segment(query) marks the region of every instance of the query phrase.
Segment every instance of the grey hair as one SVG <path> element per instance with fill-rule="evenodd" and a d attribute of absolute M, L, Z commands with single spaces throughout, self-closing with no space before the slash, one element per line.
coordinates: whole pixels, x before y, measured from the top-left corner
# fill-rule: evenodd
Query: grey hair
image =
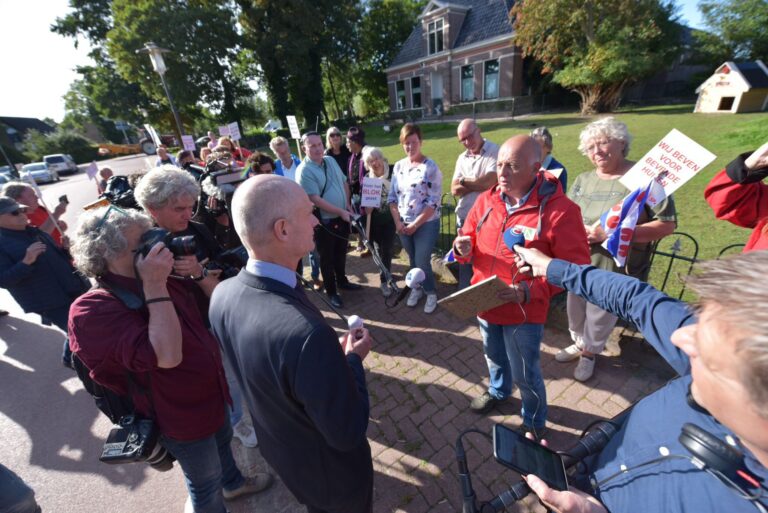
<path fill-rule="evenodd" d="M 276 147 L 280 146 L 284 144 L 288 145 L 288 141 L 285 137 L 279 136 L 277 136 L 270 140 L 269 146 L 272 151 L 276 153 Z"/>
<path fill-rule="evenodd" d="M 629 133 L 627 125 L 613 117 L 604 117 L 593 122 L 586 126 L 580 134 L 580 142 L 578 149 L 583 155 L 587 156 L 587 148 L 590 142 L 598 138 L 603 137 L 614 140 L 619 140 L 625 142 L 623 154 L 625 158 L 629 153 L 632 137 Z"/>
<path fill-rule="evenodd" d="M 385 172 L 387 171 L 389 165 L 387 160 L 384 156 L 380 148 L 372 146 L 365 146 L 362 151 L 362 159 L 364 163 L 366 170 L 373 171 L 372 170 L 369 164 L 373 159 L 380 158 L 384 164 Z"/>
<path fill-rule="evenodd" d="M 269 243 L 274 225 L 279 219 L 288 218 L 295 210 L 295 199 L 297 189 L 303 193 L 303 189 L 290 179 L 276 175 L 260 175 L 268 178 L 257 185 L 248 187 L 247 182 L 236 190 L 232 200 L 231 210 L 234 227 L 244 244 L 250 249 Z"/>
<path fill-rule="evenodd" d="M 197 199 L 200 194 L 200 187 L 190 174 L 172 165 L 167 164 L 148 172 L 139 182 L 134 191 L 135 199 L 144 210 L 163 208 L 172 198 L 177 198 L 185 195 Z"/>
<path fill-rule="evenodd" d="M 768 251 L 753 251 L 728 258 L 703 262 L 697 265 L 697 272 L 685 280 L 698 297 L 701 305 L 715 305 L 723 309 L 725 313 L 720 319 L 732 332 L 745 334 L 736 342 L 737 353 L 742 353 L 739 359 L 741 382 L 746 389 L 757 414 L 768 420 L 768 311 L 765 307 L 768 302 L 768 281 L 765 277 L 765 270 L 768 266 Z"/>
<path fill-rule="evenodd" d="M 27 183 L 19 181 L 12 181 L 5 184 L 2 188 L 2 195 L 16 200 L 20 199 L 21 195 L 27 190 L 35 191 L 33 187 Z"/>
<path fill-rule="evenodd" d="M 544 143 L 544 145 L 551 149 L 553 148 L 553 143 L 552 136 L 548 129 L 542 126 L 543 127 L 538 127 L 531 131 L 530 136 L 531 137 L 536 140 Z"/>
<path fill-rule="evenodd" d="M 152 220 L 145 214 L 136 210 L 117 210 L 112 207 L 102 207 L 97 209 L 84 212 L 79 219 L 79 225 L 74 237 L 70 250 L 76 267 L 85 275 L 91 277 L 99 277 L 104 275 L 108 269 L 107 263 L 122 255 L 129 246 L 124 233 L 131 227 L 138 227 L 142 233 L 152 228 Z"/>

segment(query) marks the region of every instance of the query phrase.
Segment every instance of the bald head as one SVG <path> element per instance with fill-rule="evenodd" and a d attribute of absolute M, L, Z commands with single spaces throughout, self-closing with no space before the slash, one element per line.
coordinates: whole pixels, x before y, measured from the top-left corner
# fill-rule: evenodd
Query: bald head
<path fill-rule="evenodd" d="M 233 222 L 237 233 L 251 255 L 254 247 L 270 244 L 273 238 L 273 231 L 276 221 L 282 218 L 288 218 L 294 212 L 301 201 L 308 201 L 306 193 L 296 182 L 278 175 L 265 174 L 255 176 L 247 180 L 236 190 L 232 202 Z"/>
<path fill-rule="evenodd" d="M 497 170 L 499 186 L 505 193 L 515 197 L 519 197 L 530 189 L 540 168 L 540 147 L 531 137 L 524 135 L 517 135 L 507 140 L 500 148 L 497 161 Z"/>
<path fill-rule="evenodd" d="M 477 154 L 481 151 L 484 141 L 481 134 L 481 130 L 473 119 L 463 119 L 460 123 L 457 129 L 457 136 L 462 145 L 473 154 Z"/>

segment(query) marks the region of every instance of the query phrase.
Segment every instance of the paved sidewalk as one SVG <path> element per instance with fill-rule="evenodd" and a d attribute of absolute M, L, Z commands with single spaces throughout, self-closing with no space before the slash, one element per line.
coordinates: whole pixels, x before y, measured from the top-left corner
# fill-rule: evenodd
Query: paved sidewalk
<path fill-rule="evenodd" d="M 344 293 L 345 315 L 361 315 L 375 340 L 374 350 L 365 361 L 371 402 L 371 415 L 368 433 L 374 457 L 375 480 L 374 513 L 461 512 L 461 505 L 453 447 L 457 433 L 472 426 L 490 434 L 493 423 L 500 422 L 513 427 L 521 423 L 519 395 L 484 417 L 468 411 L 469 401 L 487 387 L 487 371 L 477 324 L 461 321 L 439 308 L 433 315 L 422 314 L 423 300 L 416 309 L 402 305 L 387 311 L 379 290 L 378 274 L 371 260 L 348 255 L 348 274 L 351 280 L 365 285 L 362 291 Z M 40 326 L 38 316 L 21 314 L 4 291 L 0 291 L 3 306 L 13 314 L 0 320 L 0 385 L 6 393 L 0 401 L 0 429 L 4 443 L 0 445 L 0 461 L 18 473 L 34 487 L 44 512 L 182 513 L 186 496 L 179 468 L 160 474 L 141 465 L 111 466 L 98 463 L 97 455 L 109 426 L 72 374 L 58 364 L 61 332 Z M 542 362 L 549 403 L 549 442 L 554 449 L 571 446 L 582 429 L 596 417 L 612 417 L 640 397 L 658 388 L 672 376 L 671 369 L 645 344 L 634 340 L 623 343 L 621 357 L 598 359 L 595 377 L 583 384 L 572 379 L 574 364 L 555 363 L 553 354 L 570 343 L 566 333 L 549 328 L 545 331 Z M 475 490 L 480 500 L 487 500 L 520 478 L 493 460 L 491 442 L 478 435 L 465 437 Z M 279 481 L 267 492 L 229 505 L 232 513 L 261 512 L 305 512 Z M 239 464 L 245 474 L 268 468 L 257 449 L 245 449 L 236 439 L 232 444 Z M 313 293 L 309 294 L 339 332 L 347 328 Z M 544 511 L 535 500 L 530 497 L 507 511 Z M 455 286 L 439 285 L 440 298 L 451 293 Z M 408 268 L 395 262 L 393 271 L 403 276 Z"/>

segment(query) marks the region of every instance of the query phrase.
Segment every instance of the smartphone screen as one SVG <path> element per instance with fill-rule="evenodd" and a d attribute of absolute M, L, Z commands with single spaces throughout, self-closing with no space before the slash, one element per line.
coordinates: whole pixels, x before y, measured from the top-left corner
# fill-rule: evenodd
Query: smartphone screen
<path fill-rule="evenodd" d="M 523 475 L 534 474 L 554 489 L 567 492 L 568 488 L 564 465 L 560 455 L 548 448 L 526 438 L 522 435 L 500 424 L 496 424 L 493 431 L 494 445 L 494 457 L 500 463 Z"/>

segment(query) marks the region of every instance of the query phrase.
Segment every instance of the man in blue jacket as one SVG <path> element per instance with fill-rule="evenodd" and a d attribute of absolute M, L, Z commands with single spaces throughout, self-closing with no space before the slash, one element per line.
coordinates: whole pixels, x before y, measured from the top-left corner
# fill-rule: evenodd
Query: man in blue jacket
<path fill-rule="evenodd" d="M 223 282 L 216 288 L 211 299 L 210 318 L 212 328 L 234 369 L 251 413 L 263 456 L 298 500 L 307 506 L 310 513 L 369 513 L 372 508 L 373 472 L 370 448 L 366 436 L 369 414 L 369 401 L 362 362 L 368 353 L 372 342 L 367 330 L 360 328 L 339 338 L 297 283 L 296 262 L 313 247 L 313 230 L 319 221 L 313 214 L 313 204 L 301 186 L 288 179 L 274 175 L 258 175 L 244 182 L 235 193 L 232 204 L 234 225 L 248 252 L 249 260 L 238 276 Z"/>
<path fill-rule="evenodd" d="M 69 309 L 74 300 L 90 288 L 90 283 L 73 268 L 68 252 L 57 245 L 48 233 L 28 225 L 27 208 L 8 197 L 0 197 L 0 287 L 7 289 L 22 309 L 26 312 L 38 313 L 45 321 L 50 322 L 66 333 Z M 62 358 L 65 366 L 71 366 L 71 352 L 65 339 Z"/>
<path fill-rule="evenodd" d="M 581 491 L 558 492 L 550 488 L 535 476 L 527 476 L 529 487 L 554 510 L 563 513 L 578 512 L 751 512 L 768 510 L 765 484 L 768 478 L 768 317 L 765 306 L 768 302 L 768 281 L 764 278 L 768 264 L 768 251 L 753 252 L 730 259 L 703 263 L 688 283 L 700 297 L 697 309 L 669 297 L 637 279 L 549 258 L 536 250 L 521 248 L 517 252 L 526 262 L 518 261 L 518 266 L 559 286 L 638 326 L 647 340 L 681 376 L 635 404 L 618 432 L 598 455 L 588 463 L 588 474 Z M 684 423 L 695 424 L 720 440 L 740 450 L 744 456 L 739 469 L 725 475 L 731 482 L 694 464 L 678 438 Z M 762 499 L 763 510 L 748 497 Z"/>

